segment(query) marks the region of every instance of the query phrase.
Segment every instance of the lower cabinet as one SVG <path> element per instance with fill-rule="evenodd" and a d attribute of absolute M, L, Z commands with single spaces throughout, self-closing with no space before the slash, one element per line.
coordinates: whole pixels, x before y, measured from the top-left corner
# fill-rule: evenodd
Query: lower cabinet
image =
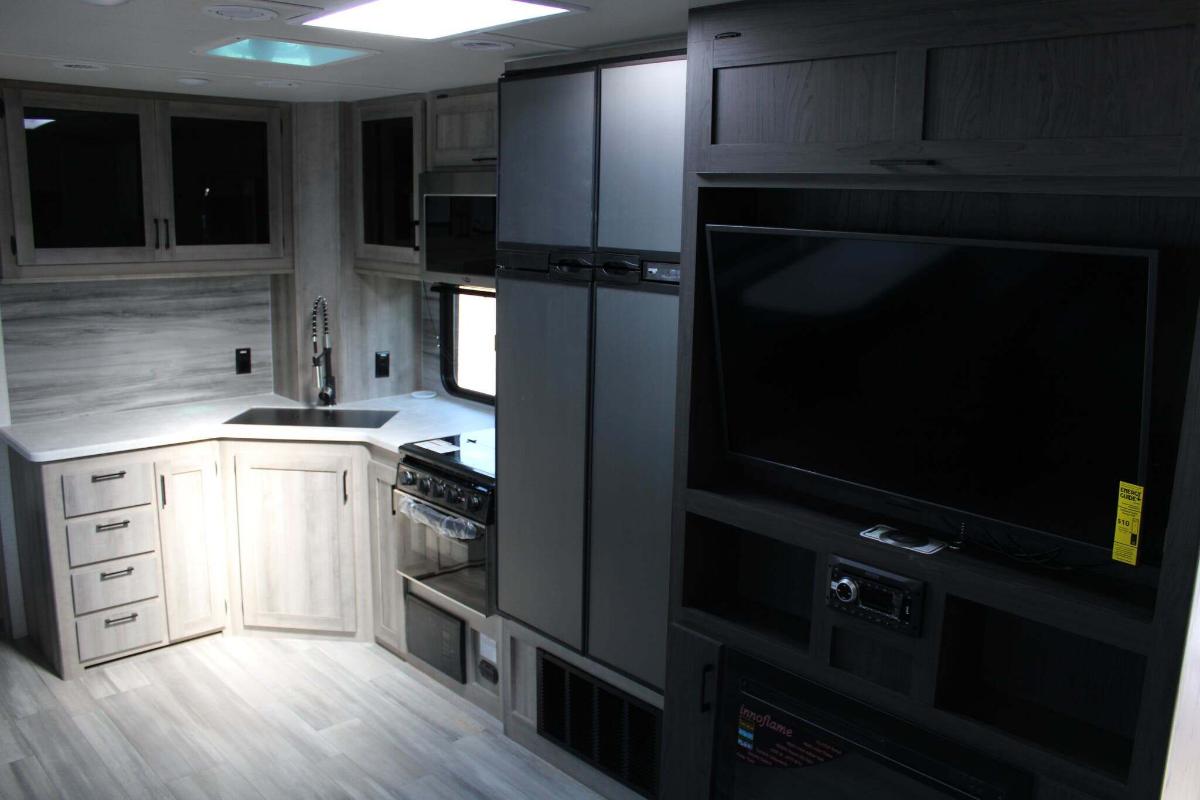
<path fill-rule="evenodd" d="M 377 641 L 397 652 L 404 652 L 404 577 L 397 571 L 399 538 L 392 488 L 395 477 L 395 467 L 372 461 L 369 466 L 369 479 L 371 490 L 372 603 L 374 615 L 374 634 Z"/>
<path fill-rule="evenodd" d="M 190 446 L 176 458 L 155 462 L 158 488 L 158 514 L 168 631 L 171 642 L 222 629 L 226 620 L 225 533 L 221 492 L 217 477 L 218 447 L 215 442 Z"/>
<path fill-rule="evenodd" d="M 665 800 L 707 800 L 712 794 L 712 775 L 717 695 L 721 650 L 720 643 L 673 624 L 668 633 L 668 676 L 664 701 L 664 732 L 661 797 Z"/>
<path fill-rule="evenodd" d="M 362 448 L 335 445 L 238 443 L 231 446 L 236 477 L 237 533 L 243 627 L 296 631 L 354 633 L 358 630 L 356 550 L 357 529 L 354 496 L 361 475 Z"/>

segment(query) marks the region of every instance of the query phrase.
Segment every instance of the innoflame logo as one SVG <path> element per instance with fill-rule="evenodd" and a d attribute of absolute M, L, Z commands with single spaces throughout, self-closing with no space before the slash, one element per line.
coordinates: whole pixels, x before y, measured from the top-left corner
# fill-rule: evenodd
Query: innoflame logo
<path fill-rule="evenodd" d="M 768 713 L 757 713 L 742 703 L 739 710 L 739 717 L 742 722 L 750 722 L 757 726 L 774 732 L 789 738 L 793 737 L 793 730 L 789 727 L 777 721 Z"/>

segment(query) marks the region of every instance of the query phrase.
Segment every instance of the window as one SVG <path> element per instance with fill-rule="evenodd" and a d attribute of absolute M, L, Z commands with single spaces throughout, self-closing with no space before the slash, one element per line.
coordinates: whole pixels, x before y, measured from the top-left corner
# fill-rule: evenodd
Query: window
<path fill-rule="evenodd" d="M 449 394 L 494 405 L 496 385 L 496 298 L 494 292 L 482 289 L 441 285 L 435 288 L 441 293 L 440 308 L 440 350 L 442 383 Z"/>

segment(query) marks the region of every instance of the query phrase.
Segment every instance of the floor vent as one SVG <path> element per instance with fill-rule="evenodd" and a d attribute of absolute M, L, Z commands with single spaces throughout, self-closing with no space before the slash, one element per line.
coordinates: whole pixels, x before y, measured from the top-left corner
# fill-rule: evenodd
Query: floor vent
<path fill-rule="evenodd" d="M 644 796 L 654 798 L 658 795 L 661 711 L 573 667 L 543 651 L 538 650 L 538 733 Z"/>

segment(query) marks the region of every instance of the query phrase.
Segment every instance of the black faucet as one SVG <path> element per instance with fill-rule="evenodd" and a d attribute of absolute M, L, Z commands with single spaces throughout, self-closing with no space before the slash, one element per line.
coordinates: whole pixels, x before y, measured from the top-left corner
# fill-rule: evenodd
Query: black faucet
<path fill-rule="evenodd" d="M 336 403 L 336 381 L 333 373 L 331 343 L 331 337 L 329 331 L 327 300 L 322 296 L 318 296 L 313 305 L 311 320 L 311 329 L 313 352 L 313 364 L 318 394 L 318 404 L 330 407 Z M 323 329 L 323 349 L 319 344 L 317 324 L 318 310 L 320 311 Z"/>

